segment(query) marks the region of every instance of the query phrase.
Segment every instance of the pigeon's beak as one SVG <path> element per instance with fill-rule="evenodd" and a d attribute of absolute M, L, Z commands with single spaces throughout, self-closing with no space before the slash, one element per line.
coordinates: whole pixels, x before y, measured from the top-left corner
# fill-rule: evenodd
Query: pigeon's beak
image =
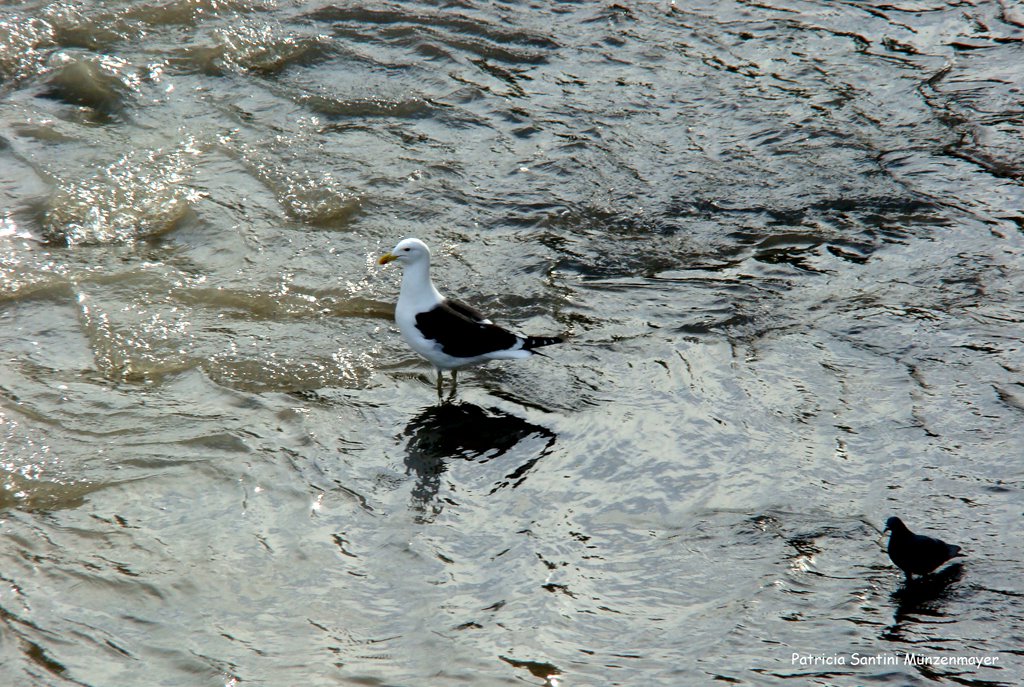
<path fill-rule="evenodd" d="M 385 265 L 393 261 L 397 260 L 397 256 L 389 252 L 383 255 L 378 259 L 377 263 L 380 265 Z"/>

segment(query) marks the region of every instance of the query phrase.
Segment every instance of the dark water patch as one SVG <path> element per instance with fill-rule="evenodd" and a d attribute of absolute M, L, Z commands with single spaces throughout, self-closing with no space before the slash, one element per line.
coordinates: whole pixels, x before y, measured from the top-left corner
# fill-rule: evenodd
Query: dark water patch
<path fill-rule="evenodd" d="M 629 216 L 598 208 L 549 211 L 541 225 L 550 232 L 570 232 L 579 236 L 573 241 L 558 243 L 562 255 L 573 255 L 586 245 L 585 236 L 607 232 L 620 236 L 618 253 L 601 255 L 601 266 L 563 258 L 562 269 L 581 272 L 597 278 L 655 273 L 678 268 L 681 264 L 693 268 L 711 267 L 708 256 L 700 253 L 694 237 L 696 227 L 687 217 L 718 219 L 709 228 L 724 220 L 733 223 L 734 216 L 743 218 L 743 229 L 728 234 L 733 241 L 721 244 L 717 269 L 726 269 L 749 257 L 767 264 L 787 264 L 809 272 L 829 271 L 831 261 L 821 259 L 826 253 L 853 264 L 864 264 L 876 250 L 895 240 L 906 240 L 911 231 L 926 234 L 951 223 L 927 200 L 883 199 L 839 199 L 796 209 L 757 207 L 722 207 L 719 203 L 689 204 L 683 209 L 672 207 L 668 212 Z M 635 240 L 637 253 L 622 251 Z M 865 226 L 877 227 L 877 231 L 863 230 Z M 684 256 L 687 249 L 694 255 Z"/>
<path fill-rule="evenodd" d="M 650 216 L 636 214 L 630 215 L 610 206 L 557 207 L 545 210 L 545 218 L 538 224 L 541 228 L 585 234 L 591 231 L 612 232 L 625 239 L 634 238 L 652 238 L 675 233 L 679 227 L 667 219 L 672 213 L 657 213 Z"/>
<path fill-rule="evenodd" d="M 109 118 L 124 112 L 133 89 L 124 72 L 128 67 L 109 58 L 93 57 L 77 57 L 65 52 L 52 59 L 56 64 L 43 92 L 43 96 L 69 104 L 86 107 L 94 111 L 98 116 Z"/>
<path fill-rule="evenodd" d="M 438 116 L 437 109 L 442 106 L 436 103 L 420 98 L 403 99 L 390 99 L 382 97 L 360 98 L 352 100 L 342 100 L 327 96 L 302 95 L 299 102 L 313 111 L 336 119 L 360 119 L 370 117 L 382 117 L 400 119 L 414 119 Z"/>
<path fill-rule="evenodd" d="M 812 264 L 813 255 L 821 244 L 816 238 L 803 234 L 792 233 L 790 234 L 777 234 L 758 243 L 754 251 L 754 259 L 771 264 L 789 264 L 799 269 L 813 272 L 817 271 Z"/>
<path fill-rule="evenodd" d="M 563 674 L 557 667 L 549 663 L 532 661 L 520 660 L 505 656 L 498 656 L 501 660 L 516 668 L 520 668 L 525 670 L 535 677 L 544 680 L 544 685 L 554 687 L 558 682 L 557 677 Z"/>
<path fill-rule="evenodd" d="M 31 662 L 42 668 L 46 671 L 56 676 L 64 677 L 67 672 L 67 668 L 64 665 L 50 657 L 46 651 L 39 645 L 31 641 L 23 640 L 24 653 Z M 72 681 L 73 684 L 83 684 L 76 681 Z"/>
<path fill-rule="evenodd" d="M 11 508 L 32 512 L 44 512 L 82 506 L 88 494 L 108 486 L 91 483 L 65 484 L 38 478 L 17 472 L 8 472 L 0 466 L 0 511 Z"/>
<path fill-rule="evenodd" d="M 719 199 L 675 201 L 666 208 L 667 213 L 687 217 L 721 218 L 740 217 L 762 218 L 766 226 L 795 226 L 831 228 L 828 224 L 815 225 L 814 221 L 829 218 L 848 222 L 847 229 L 851 231 L 861 230 L 861 223 L 890 226 L 921 225 L 929 226 L 950 224 L 951 220 L 943 214 L 939 205 L 932 200 L 910 197 L 870 196 L 864 197 L 843 197 L 833 196 L 802 206 L 788 207 L 756 205 L 743 205 Z M 836 228 L 836 233 L 842 233 Z"/>
<path fill-rule="evenodd" d="M 531 78 L 522 70 L 517 70 L 498 66 L 489 62 L 485 59 L 481 59 L 472 61 L 480 70 L 504 82 L 511 90 L 511 95 L 518 97 L 523 97 L 527 94 L 519 82 L 523 80 L 528 80 Z M 521 132 L 516 135 L 522 135 Z"/>
<path fill-rule="evenodd" d="M 505 55 L 508 62 L 531 61 L 522 57 L 530 53 L 515 54 L 508 49 L 497 46 L 513 46 L 517 44 L 545 50 L 555 50 L 558 46 L 552 38 L 541 33 L 527 32 L 505 28 L 490 20 L 449 12 L 437 13 L 425 11 L 418 12 L 411 8 L 381 9 L 350 8 L 331 6 L 313 11 L 306 16 L 316 21 L 342 23 L 357 27 L 378 25 L 388 27 L 384 35 L 399 35 L 413 29 L 429 33 L 439 29 L 449 36 L 465 35 L 477 37 L 478 41 L 460 42 L 457 47 L 472 51 L 484 57 L 490 56 Z"/>

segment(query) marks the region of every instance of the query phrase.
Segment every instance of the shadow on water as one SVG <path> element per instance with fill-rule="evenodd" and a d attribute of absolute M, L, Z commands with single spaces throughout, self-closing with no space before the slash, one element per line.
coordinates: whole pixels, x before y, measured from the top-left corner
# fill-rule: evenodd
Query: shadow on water
<path fill-rule="evenodd" d="M 942 607 L 953 595 L 953 586 L 963 578 L 963 563 L 954 563 L 934 574 L 904 584 L 893 593 L 891 598 L 896 604 L 894 615 L 894 624 L 886 628 L 882 635 L 882 639 L 902 641 L 906 639 L 903 634 L 904 626 L 918 621 L 922 616 L 939 619 L 946 617 Z"/>
<path fill-rule="evenodd" d="M 0 470 L 0 513 L 7 509 L 16 509 L 29 512 L 45 512 L 77 508 L 84 504 L 89 494 L 110 484 L 77 482 L 71 484 L 28 478 L 14 472 Z"/>
<path fill-rule="evenodd" d="M 537 678 L 544 680 L 543 687 L 554 687 L 558 685 L 558 678 L 562 673 L 557 667 L 549 663 L 543 662 L 524 661 L 518 660 L 504 656 L 498 656 L 501 660 L 516 668 L 525 669 L 532 675 Z"/>
<path fill-rule="evenodd" d="M 518 465 L 493 487 L 491 493 L 507 486 L 517 486 L 542 457 L 549 454 L 558 436 L 550 430 L 494 408 L 486 409 L 467 402 L 447 402 L 424 409 L 409 422 L 403 434 L 408 438 L 405 462 L 408 473 L 416 473 L 416 482 L 412 494 L 414 508 L 427 514 L 436 515 L 444 508 L 438 498 L 442 475 L 446 472 L 449 459 L 457 459 L 485 463 L 505 455 L 526 439 L 536 436 L 542 443 L 540 449 L 528 453 L 525 461 Z"/>
<path fill-rule="evenodd" d="M 903 652 L 904 662 L 911 665 L 924 680 L 937 683 L 949 681 L 977 687 L 1007 687 L 1015 683 L 985 679 L 974 679 L 969 672 L 944 672 L 928 662 L 926 652 L 918 653 L 917 647 L 922 645 L 921 639 L 914 636 L 921 633 L 921 628 L 914 627 L 925 625 L 948 627 L 950 635 L 944 638 L 934 627 L 926 632 L 928 651 L 937 652 L 937 647 L 945 644 L 954 645 L 956 629 L 959 619 L 944 608 L 957 594 L 957 584 L 964 578 L 964 567 L 962 563 L 954 563 L 935 573 L 902 585 L 890 596 L 896 605 L 893 624 L 886 627 L 880 635 L 881 640 L 899 643 L 907 647 Z"/>

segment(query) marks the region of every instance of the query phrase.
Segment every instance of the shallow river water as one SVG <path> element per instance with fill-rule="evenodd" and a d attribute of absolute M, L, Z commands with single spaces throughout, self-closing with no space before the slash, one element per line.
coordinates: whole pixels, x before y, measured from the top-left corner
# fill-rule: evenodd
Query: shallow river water
<path fill-rule="evenodd" d="M 1014 685 L 1024 683 L 1024 351 L 1024 6 L 1010 0 L 591 2 L 339 2 L 180 0 L 76 2 L 11 1 L 0 8 L 0 686 L 271 685 Z M 430 367 L 405 348 L 391 319 L 401 270 L 374 260 L 406 235 L 431 244 L 437 285 L 526 334 L 567 336 L 546 356 L 463 371 L 457 397 L 439 404 Z M 890 514 L 965 548 L 963 563 L 909 590 L 886 556 L 880 528 Z"/>

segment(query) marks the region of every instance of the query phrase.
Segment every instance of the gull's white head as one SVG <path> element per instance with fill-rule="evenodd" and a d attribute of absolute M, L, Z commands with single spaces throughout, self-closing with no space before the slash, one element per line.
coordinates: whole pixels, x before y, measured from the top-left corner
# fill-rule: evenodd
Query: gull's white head
<path fill-rule="evenodd" d="M 403 266 L 420 262 L 425 261 L 429 262 L 430 254 L 430 250 L 424 242 L 416 238 L 408 238 L 399 242 L 390 252 L 386 253 L 379 258 L 378 264 L 383 265 L 396 261 L 400 262 Z"/>

